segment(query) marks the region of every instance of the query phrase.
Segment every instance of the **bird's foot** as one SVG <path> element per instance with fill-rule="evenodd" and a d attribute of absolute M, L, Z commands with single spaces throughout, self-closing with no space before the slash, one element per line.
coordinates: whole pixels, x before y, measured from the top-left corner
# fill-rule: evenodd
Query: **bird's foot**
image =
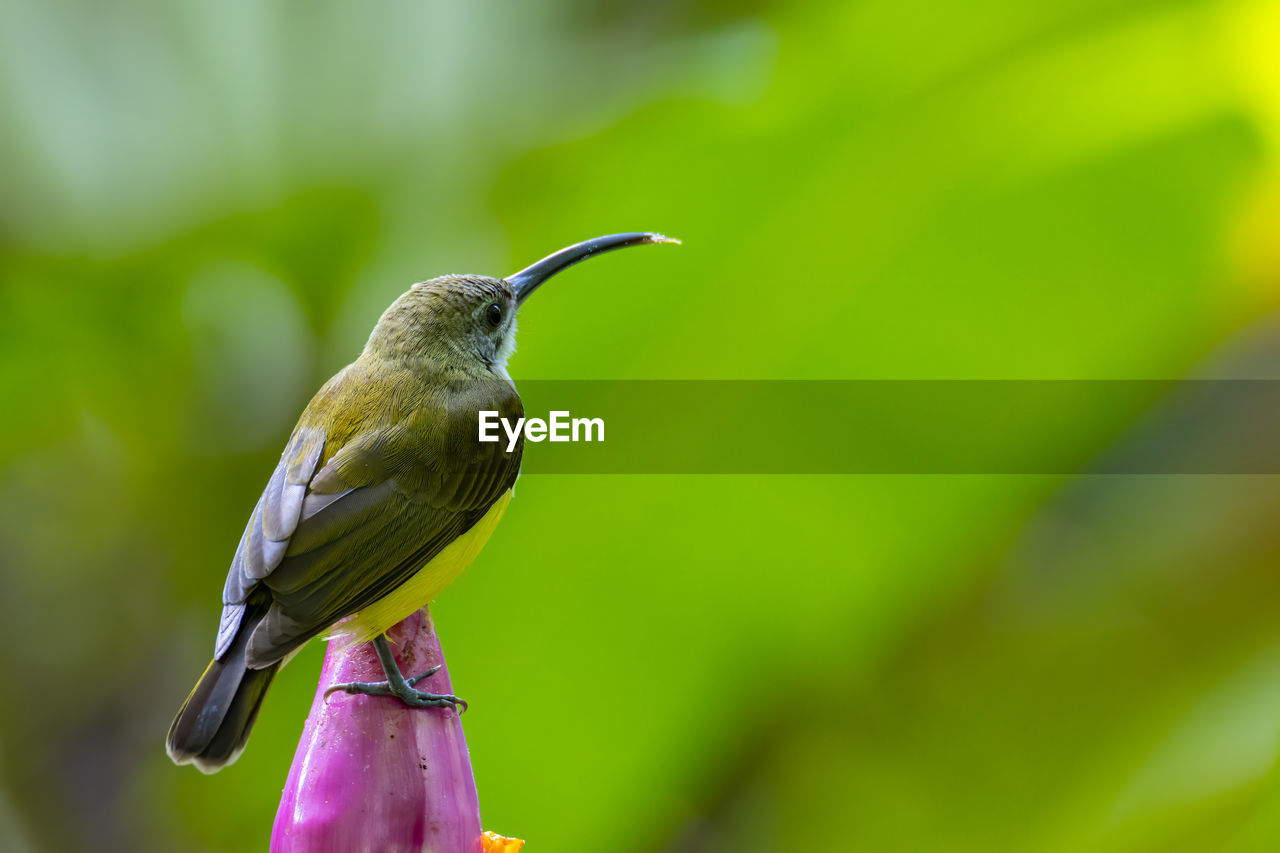
<path fill-rule="evenodd" d="M 353 682 L 336 684 L 326 689 L 324 696 L 326 700 L 333 692 L 342 692 L 359 695 L 390 695 L 400 699 L 403 703 L 412 707 L 441 707 L 458 708 L 460 713 L 466 710 L 468 703 L 453 694 L 437 694 L 414 689 L 413 685 L 439 671 L 443 667 L 439 665 L 409 679 L 389 680 L 377 682 Z"/>

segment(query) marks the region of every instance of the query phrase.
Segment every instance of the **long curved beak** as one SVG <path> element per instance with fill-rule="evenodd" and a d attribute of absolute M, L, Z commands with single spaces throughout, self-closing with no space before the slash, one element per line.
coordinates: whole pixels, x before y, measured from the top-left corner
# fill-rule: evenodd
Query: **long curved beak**
<path fill-rule="evenodd" d="M 589 257 L 628 246 L 656 243 L 681 243 L 676 239 L 652 232 L 630 232 L 599 237 L 567 247 L 506 278 L 515 290 L 518 305 L 522 304 L 542 283 L 557 273 Z"/>

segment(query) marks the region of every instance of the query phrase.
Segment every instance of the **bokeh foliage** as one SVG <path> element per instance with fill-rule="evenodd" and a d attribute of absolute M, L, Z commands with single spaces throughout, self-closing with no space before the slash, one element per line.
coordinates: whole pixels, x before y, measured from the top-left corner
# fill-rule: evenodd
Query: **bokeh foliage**
<path fill-rule="evenodd" d="M 161 749 L 165 726 L 209 654 L 222 578 L 247 515 L 307 395 L 356 353 L 381 309 L 412 281 L 451 271 L 506 274 L 564 244 L 606 232 L 655 228 L 685 239 L 680 250 L 636 250 L 569 271 L 528 305 L 513 375 L 532 378 L 1142 378 L 1276 374 L 1280 199 L 1280 6 L 1271 2 L 986 2 L 316 3 L 13 0 L 0 6 L 0 607 L 0 848 L 235 851 L 263 846 L 320 665 L 314 645 L 281 674 L 240 764 L 210 779 L 170 766 Z M 479 561 L 432 609 L 461 695 L 487 824 L 545 850 L 804 851 L 829 838 L 836 849 L 1255 850 L 1280 844 L 1280 653 L 1278 492 L 1270 478 L 546 476 L 523 478 L 508 516 Z M 1071 422 L 1021 436 L 1019 452 L 1056 459 L 1075 436 Z M 1117 419 L 1098 449 L 1159 434 L 1159 412 L 1143 423 Z"/>

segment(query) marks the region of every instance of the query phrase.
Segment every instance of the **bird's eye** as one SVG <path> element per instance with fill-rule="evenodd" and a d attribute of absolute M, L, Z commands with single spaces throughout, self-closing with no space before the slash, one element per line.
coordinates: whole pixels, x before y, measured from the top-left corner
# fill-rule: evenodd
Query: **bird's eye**
<path fill-rule="evenodd" d="M 491 327 L 496 327 L 502 322 L 502 309 L 499 304 L 495 303 L 489 305 L 485 312 L 486 320 Z"/>

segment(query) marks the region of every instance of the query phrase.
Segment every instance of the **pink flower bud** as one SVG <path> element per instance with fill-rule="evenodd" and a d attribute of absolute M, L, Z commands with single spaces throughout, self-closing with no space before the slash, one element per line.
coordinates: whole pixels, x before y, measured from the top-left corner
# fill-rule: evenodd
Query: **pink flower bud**
<path fill-rule="evenodd" d="M 428 851 L 435 853 L 473 853 L 484 849 L 477 794 L 459 712 L 450 708 L 411 708 L 394 697 L 333 693 L 326 702 L 324 691 L 336 683 L 381 681 L 386 678 L 371 644 L 347 645 L 338 640 L 329 644 L 320 681 L 282 796 L 269 847 L 273 853 L 352 853 L 356 851 Z M 391 629 L 387 635 L 403 673 L 409 678 L 445 661 L 429 613 L 425 608 Z M 453 693 L 447 670 L 443 669 L 415 685 L 418 689 L 441 694 Z"/>

